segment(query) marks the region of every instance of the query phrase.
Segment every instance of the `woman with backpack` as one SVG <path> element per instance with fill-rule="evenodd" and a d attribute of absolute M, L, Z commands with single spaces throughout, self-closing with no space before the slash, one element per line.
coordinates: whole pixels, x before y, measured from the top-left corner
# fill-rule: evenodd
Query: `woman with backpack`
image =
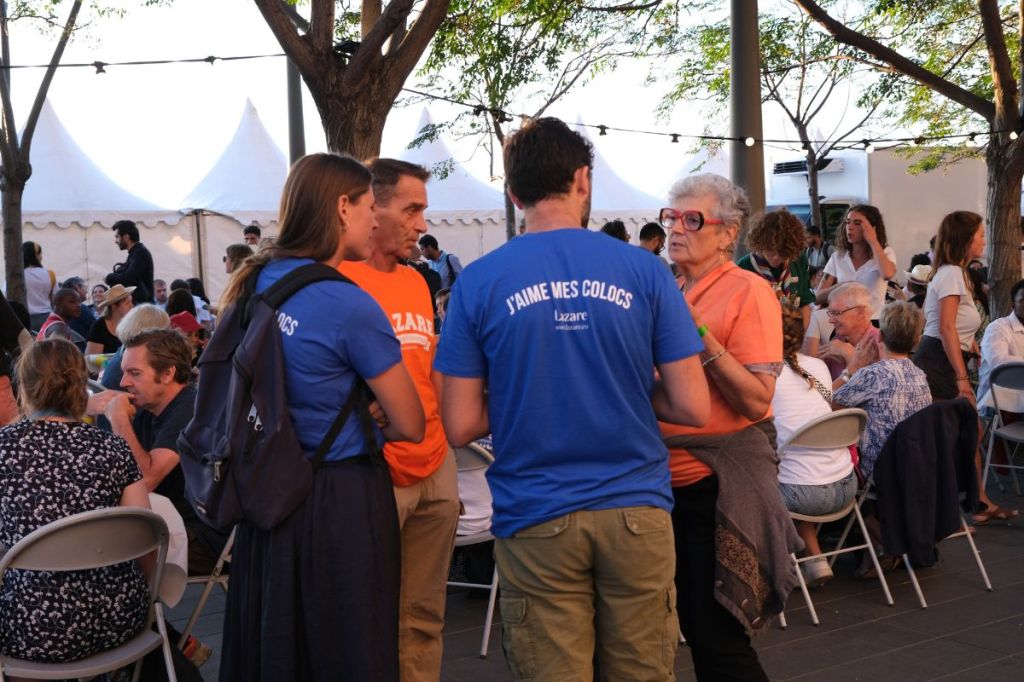
<path fill-rule="evenodd" d="M 284 357 L 284 382 L 289 413 L 302 450 L 308 458 L 319 448 L 350 394 L 366 381 L 380 407 L 370 434 L 365 433 L 355 412 L 347 419 L 314 474 L 311 492 L 298 509 L 270 530 L 262 530 L 243 520 L 237 527 L 225 621 L 220 680 L 310 680 L 315 679 L 398 680 L 399 530 L 391 479 L 377 452 L 386 439 L 420 441 L 424 432 L 424 414 L 412 382 L 401 361 L 400 346 L 385 315 L 371 297 L 349 281 L 324 280 L 305 286 L 276 308 Z M 275 242 L 244 262 L 232 275 L 220 307 L 226 311 L 254 284 L 257 295 L 302 265 L 318 262 L 335 269 L 341 261 L 366 259 L 370 235 L 376 224 L 370 171 L 350 157 L 322 152 L 304 157 L 292 165 L 281 200 L 281 231 Z"/>

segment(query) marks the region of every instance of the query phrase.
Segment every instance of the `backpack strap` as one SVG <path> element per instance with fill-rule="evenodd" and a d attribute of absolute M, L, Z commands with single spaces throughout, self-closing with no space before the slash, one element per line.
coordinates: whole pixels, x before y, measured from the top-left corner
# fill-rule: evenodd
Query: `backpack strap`
<path fill-rule="evenodd" d="M 363 411 L 368 415 L 368 409 L 362 409 L 365 403 L 364 380 L 357 377 L 347 400 L 315 452 L 312 462 L 313 472 L 318 469 L 339 435 L 344 424 L 354 409 L 359 405 L 361 421 Z M 374 438 L 373 442 L 375 448 L 376 442 Z"/>
<path fill-rule="evenodd" d="M 306 286 L 321 281 L 340 281 L 354 284 L 351 280 L 343 275 L 336 269 L 320 263 L 312 263 L 300 266 L 288 273 L 261 293 L 260 296 L 272 309 L 276 310 L 293 295 Z"/>

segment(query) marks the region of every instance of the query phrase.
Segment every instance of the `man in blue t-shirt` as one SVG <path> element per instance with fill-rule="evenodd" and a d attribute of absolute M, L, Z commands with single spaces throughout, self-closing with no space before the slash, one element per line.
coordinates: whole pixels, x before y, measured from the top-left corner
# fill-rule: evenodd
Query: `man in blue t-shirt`
<path fill-rule="evenodd" d="M 451 295 L 435 368 L 444 375 L 442 416 L 449 440 L 458 447 L 492 432 L 495 457 L 487 475 L 494 502 L 493 530 L 502 587 L 501 604 L 509 661 L 516 677 L 538 680 L 592 680 L 595 651 L 604 679 L 671 679 L 678 630 L 673 582 L 675 565 L 667 452 L 659 437 L 657 419 L 702 426 L 708 415 L 708 388 L 696 354 L 704 348 L 683 300 L 667 270 L 641 250 L 584 229 L 590 209 L 592 149 L 584 139 L 555 118 L 533 120 L 507 140 L 504 152 L 510 198 L 525 214 L 527 233 L 472 264 L 460 275 Z"/>

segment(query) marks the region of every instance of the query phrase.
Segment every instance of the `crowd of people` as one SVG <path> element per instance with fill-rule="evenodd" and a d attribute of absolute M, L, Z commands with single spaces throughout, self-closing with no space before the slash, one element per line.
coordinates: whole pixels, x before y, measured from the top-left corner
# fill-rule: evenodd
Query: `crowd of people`
<path fill-rule="evenodd" d="M 0 486 L 0 542 L 9 546 L 37 528 L 78 511 L 116 505 L 149 507 L 147 492 L 167 496 L 186 527 L 189 573 L 208 574 L 225 547 L 227 533 L 206 525 L 189 502 L 178 442 L 205 387 L 195 371 L 219 317 L 310 263 L 323 263 L 344 276 L 308 284 L 278 307 L 288 412 L 305 455 L 326 447 L 307 499 L 273 529 L 240 521 L 232 554 L 220 670 L 221 680 L 312 679 L 439 680 L 447 578 L 462 508 L 454 449 L 484 439 L 496 454 L 488 472 L 506 658 L 516 680 L 672 679 L 681 627 L 699 680 L 768 680 L 750 640 L 780 612 L 799 579 L 790 554 L 821 555 L 816 525 L 793 522 L 788 514 L 823 515 L 845 508 L 870 476 L 895 426 L 935 401 L 962 398 L 986 407 L 992 368 L 1024 357 L 1024 280 L 1013 289 L 1014 312 L 983 327 L 984 278 L 971 263 L 985 251 L 982 217 L 965 211 L 944 218 L 926 262 L 915 262 L 903 291 L 890 286 L 898 262 L 877 208 L 852 206 L 832 244 L 784 209 L 753 216 L 744 190 L 712 173 L 677 180 L 657 221 L 642 226 L 636 247 L 621 221 L 588 232 L 594 154 L 589 143 L 559 120 L 543 117 L 511 134 L 503 149 L 509 197 L 525 216 L 523 234 L 466 267 L 426 232 L 430 171 L 404 161 L 312 153 L 293 164 L 282 194 L 279 234 L 268 239 L 252 224 L 223 257 L 230 284 L 218 302 L 209 301 L 200 280 L 156 280 L 152 257 L 129 220 L 114 225 L 115 240 L 128 258 L 91 290 L 76 276 L 58 286 L 37 245 L 25 243 L 27 310 L 0 301 L 6 369 L 1 377 Z M 96 576 L 68 575 L 63 608 L 41 629 L 25 606 L 53 585 L 14 571 L 0 587 L 0 654 L 42 661 L 74 660 L 123 641 L 141 628 L 142 565 L 101 568 L 107 591 L 95 593 Z M 821 450 L 781 447 L 802 425 L 848 406 L 867 411 L 867 427 L 856 449 Z M 327 438 L 342 406 L 367 387 L 373 396 L 369 420 L 347 419 Z M 995 506 L 981 488 L 974 523 L 1014 519 L 1019 512 Z M 833 576 L 824 557 L 800 563 L 807 582 L 818 586 Z M 200 664 L 210 650 L 192 637 L 185 645 L 183 665 Z M 108 390 L 86 391 L 90 372 Z M 741 233 L 749 252 L 736 259 Z"/>

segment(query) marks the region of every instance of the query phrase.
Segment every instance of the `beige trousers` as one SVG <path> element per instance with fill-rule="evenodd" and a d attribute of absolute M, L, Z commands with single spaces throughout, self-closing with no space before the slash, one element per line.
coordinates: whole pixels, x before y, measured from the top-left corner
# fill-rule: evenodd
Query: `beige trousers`
<path fill-rule="evenodd" d="M 665 681 L 674 679 L 673 666 L 679 638 L 674 581 L 675 563 L 674 540 L 670 513 L 650 506 L 592 511 L 580 511 L 519 531 L 511 538 L 498 538 L 495 551 L 499 571 L 500 597 L 505 653 L 516 681 L 593 682 L 595 657 L 598 664 L 598 680 Z"/>
<path fill-rule="evenodd" d="M 445 615 L 446 586 L 460 508 L 454 452 L 450 448 L 443 463 L 431 476 L 411 486 L 394 488 L 401 533 L 401 582 L 399 628 L 400 678 L 402 682 L 439 682 L 442 652 L 442 633 Z"/>

